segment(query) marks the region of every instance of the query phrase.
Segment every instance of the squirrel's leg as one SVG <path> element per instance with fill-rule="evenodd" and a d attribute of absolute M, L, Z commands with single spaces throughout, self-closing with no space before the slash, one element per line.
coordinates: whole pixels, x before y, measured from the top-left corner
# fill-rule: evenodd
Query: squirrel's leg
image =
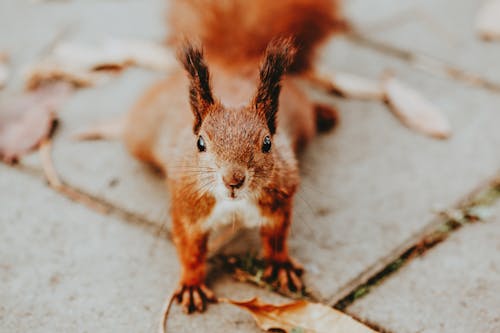
<path fill-rule="evenodd" d="M 195 311 L 203 312 L 206 308 L 207 302 L 216 302 L 215 294 L 205 285 L 206 269 L 206 258 L 208 234 L 195 225 L 184 225 L 182 219 L 173 219 L 173 228 L 174 242 L 176 246 L 181 265 L 181 276 L 179 288 L 175 291 L 175 296 L 178 302 L 182 304 L 183 308 L 186 313 L 191 313 Z"/>
<path fill-rule="evenodd" d="M 286 208 L 273 212 L 273 216 L 267 217 L 271 220 L 261 227 L 261 233 L 263 252 L 263 256 L 267 266 L 262 277 L 266 280 L 275 282 L 277 287 L 285 291 L 297 292 L 303 290 L 303 284 L 301 278 L 304 269 L 288 255 L 287 239 L 291 221 L 291 201 L 283 206 Z"/>

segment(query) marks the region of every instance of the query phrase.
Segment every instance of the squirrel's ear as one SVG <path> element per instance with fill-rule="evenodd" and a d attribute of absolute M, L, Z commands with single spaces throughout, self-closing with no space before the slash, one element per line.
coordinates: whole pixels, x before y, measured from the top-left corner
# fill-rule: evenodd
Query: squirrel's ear
<path fill-rule="evenodd" d="M 214 105 L 214 99 L 211 90 L 209 72 L 203 56 L 203 52 L 201 48 L 186 41 L 178 53 L 178 58 L 188 73 L 190 82 L 189 90 L 191 107 L 195 117 L 195 121 L 193 130 L 197 134 L 204 118 L 209 109 Z"/>
<path fill-rule="evenodd" d="M 253 101 L 254 106 L 257 112 L 265 117 L 271 134 L 274 134 L 276 130 L 276 115 L 278 110 L 279 98 L 281 87 L 281 78 L 286 72 L 293 60 L 296 50 L 292 43 L 292 38 L 279 38 L 271 41 L 267 47 L 262 65 L 260 69 L 260 79 L 257 92 Z"/>

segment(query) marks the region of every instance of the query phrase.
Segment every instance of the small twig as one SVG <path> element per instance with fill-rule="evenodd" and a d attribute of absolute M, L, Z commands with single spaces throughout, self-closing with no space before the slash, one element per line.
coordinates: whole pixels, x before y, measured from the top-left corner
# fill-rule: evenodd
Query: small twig
<path fill-rule="evenodd" d="M 108 207 L 94 200 L 88 196 L 64 184 L 60 179 L 53 163 L 51 153 L 52 149 L 51 138 L 47 138 L 42 140 L 39 151 L 42 169 L 50 187 L 74 201 L 78 202 L 100 213 L 107 214 L 109 211 Z"/>
<path fill-rule="evenodd" d="M 39 150 L 41 161 L 43 171 L 46 178 L 50 186 L 55 189 L 59 189 L 62 187 L 62 183 L 58 176 L 56 171 L 51 157 L 52 143 L 51 139 L 47 138 L 42 140 Z"/>
<path fill-rule="evenodd" d="M 160 319 L 159 333 L 166 333 L 166 326 L 168 318 L 169 313 L 172 305 L 175 298 L 175 293 L 172 293 L 172 294 L 168 301 L 165 305 L 162 312 L 161 321 Z"/>

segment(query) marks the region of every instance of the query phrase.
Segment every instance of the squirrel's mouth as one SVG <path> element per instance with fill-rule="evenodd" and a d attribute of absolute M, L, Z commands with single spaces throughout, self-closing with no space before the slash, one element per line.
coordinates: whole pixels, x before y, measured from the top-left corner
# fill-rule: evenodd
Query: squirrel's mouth
<path fill-rule="evenodd" d="M 227 192 L 228 196 L 229 199 L 232 200 L 236 201 L 238 200 L 242 200 L 246 198 L 246 191 L 241 189 L 232 189 Z"/>

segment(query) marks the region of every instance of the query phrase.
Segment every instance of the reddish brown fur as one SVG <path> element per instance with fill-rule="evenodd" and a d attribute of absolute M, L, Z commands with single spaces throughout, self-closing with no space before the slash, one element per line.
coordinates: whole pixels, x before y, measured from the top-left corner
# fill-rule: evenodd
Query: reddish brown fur
<path fill-rule="evenodd" d="M 291 72 L 300 72 L 308 69 L 314 57 L 316 48 L 330 35 L 344 29 L 346 25 L 341 15 L 340 6 L 340 0 L 281 0 L 277 1 L 259 0 L 178 0 L 172 2 L 169 12 L 169 20 L 171 31 L 171 39 L 174 43 L 178 43 L 180 38 L 199 39 L 206 48 L 209 64 L 217 61 L 226 67 L 237 67 L 258 63 L 269 42 L 274 38 L 279 37 L 294 36 L 297 43 L 298 51 L 291 68 Z"/>
<path fill-rule="evenodd" d="M 300 279 L 301 269 L 289 256 L 286 242 L 291 221 L 294 195 L 299 183 L 299 173 L 295 153 L 316 134 L 318 117 L 334 119 L 327 107 L 315 107 L 297 82 L 298 75 L 283 76 L 289 67 L 295 72 L 307 69 L 316 45 L 336 28 L 337 14 L 335 4 L 325 0 L 308 1 L 304 0 L 234 2 L 209 0 L 174 1 L 175 16 L 184 18 L 185 22 L 173 22 L 176 29 L 186 29 L 184 35 L 191 36 L 203 32 L 200 36 L 206 50 L 207 62 L 200 48 L 184 42 L 179 57 L 186 72 L 180 71 L 152 87 L 130 112 L 125 132 L 125 142 L 130 151 L 139 158 L 160 167 L 166 174 L 171 198 L 171 212 L 174 238 L 182 268 L 180 287 L 176 295 L 186 311 L 203 310 L 207 301 L 214 300 L 214 296 L 204 284 L 206 272 L 205 263 L 210 220 L 219 201 L 229 197 L 254 203 L 266 223 L 262 225 L 263 255 L 269 265 L 264 277 L 277 281 L 279 288 L 295 290 L 303 287 Z M 277 34 L 290 36 L 301 43 L 297 52 L 290 39 L 278 38 L 265 47 Z M 265 136 L 271 138 L 272 145 L 269 152 L 262 150 Z M 201 135 L 207 151 L 198 152 L 197 143 Z M 228 185 L 235 179 L 245 179 L 241 188 Z M 284 11 L 282 4 L 291 6 Z M 214 15 L 222 15 L 214 22 Z M 240 66 L 228 65 L 234 61 Z"/>

